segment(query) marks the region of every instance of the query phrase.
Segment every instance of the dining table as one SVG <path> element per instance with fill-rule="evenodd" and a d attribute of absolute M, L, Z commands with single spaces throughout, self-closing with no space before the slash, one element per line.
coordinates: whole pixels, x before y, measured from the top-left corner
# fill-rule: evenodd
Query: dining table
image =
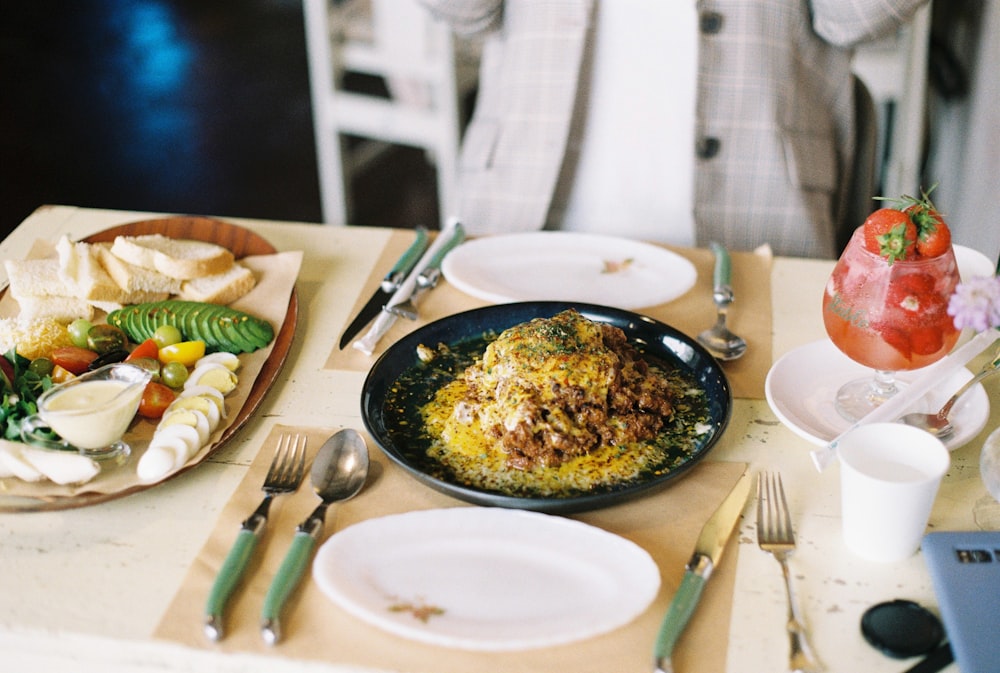
<path fill-rule="evenodd" d="M 729 327 L 751 336 L 746 358 L 721 365 L 733 383 L 732 412 L 724 431 L 703 462 L 660 490 L 592 511 L 547 515 L 576 519 L 636 542 L 655 558 L 662 579 L 654 600 L 630 623 L 577 641 L 511 652 L 471 651 L 413 641 L 362 622 L 323 596 L 309 576 L 289 606 L 284 639 L 271 646 L 261 641 L 258 625 L 261 599 L 292 538 L 295 524 L 320 501 L 305 484 L 296 495 L 277 497 L 252 575 L 233 600 L 227 637 L 215 643 L 203 635 L 202 612 L 208 587 L 242 520 L 262 497 L 261 482 L 277 438 L 288 431 L 308 435 L 313 452 L 331 433 L 346 427 L 365 433 L 360 394 L 377 355 L 336 347 L 342 331 L 413 236 L 413 230 L 217 217 L 255 233 L 281 252 L 301 252 L 293 293 L 297 316 L 285 357 L 257 409 L 225 443 L 192 468 L 154 486 L 81 506 L 0 511 L 0 668 L 6 671 L 142 672 L 185 671 L 314 671 L 318 673 L 490 671 L 651 671 L 658 626 L 679 584 L 698 531 L 741 473 L 780 472 L 798 538 L 790 569 L 814 650 L 828 671 L 902 672 L 917 661 L 889 658 L 865 642 L 859 627 L 862 614 L 876 603 L 905 598 L 938 612 L 934 588 L 922 553 L 892 564 L 867 561 L 850 552 L 841 536 L 839 466 L 818 470 L 809 454 L 817 446 L 783 424 L 765 398 L 765 375 L 782 355 L 825 338 L 820 298 L 835 261 L 774 256 L 767 250 L 732 252 L 736 300 L 729 310 Z M 788 670 L 789 646 L 785 590 L 779 565 L 757 545 L 754 497 L 750 497 L 718 568 L 706 584 L 701 604 L 675 650 L 678 672 L 733 673 Z M 361 495 L 330 508 L 321 544 L 357 522 L 391 514 L 426 509 L 476 506 L 430 488 L 387 459 L 366 434 L 374 471 Z M 979 454 L 988 434 L 1000 425 L 1000 405 L 993 405 L 982 431 L 954 451 L 931 514 L 928 530 L 1000 530 L 1000 508 L 979 479 Z M 168 218 L 174 214 L 49 205 L 40 207 L 0 243 L 0 259 L 25 259 L 38 240 L 80 239 L 129 222 Z M 680 327 L 692 337 L 714 321 L 710 249 L 681 250 L 698 264 L 698 280 L 681 300 L 691 311 L 664 306 L 635 309 Z M 420 308 L 424 322 L 490 303 L 467 297 L 444 280 L 426 294 Z M 380 344 L 382 350 L 415 324 L 399 319 Z M 805 395 L 815 386 L 806 369 L 794 385 Z M 1000 381 L 987 379 L 982 384 L 990 399 L 998 399 Z M 967 365 L 974 372 L 987 353 Z"/>

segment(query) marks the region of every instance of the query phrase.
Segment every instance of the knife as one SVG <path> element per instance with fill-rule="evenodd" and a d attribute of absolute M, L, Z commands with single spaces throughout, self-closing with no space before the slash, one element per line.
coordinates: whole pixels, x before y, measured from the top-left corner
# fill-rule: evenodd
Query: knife
<path fill-rule="evenodd" d="M 446 255 L 464 240 L 464 229 L 460 223 L 456 223 L 454 227 L 454 233 L 448 240 L 432 257 L 417 275 L 412 293 L 404 300 L 398 302 L 394 301 L 386 306 L 387 310 L 399 316 L 412 320 L 416 320 L 418 316 L 415 300 L 422 294 L 436 286 L 441 276 L 441 271 L 440 267 Z"/>
<path fill-rule="evenodd" d="M 726 545 L 743 510 L 751 485 L 751 480 L 746 470 L 729 494 L 701 530 L 692 556 L 687 565 L 684 576 L 660 627 L 654 653 L 657 673 L 673 673 L 671 658 L 674 647 L 696 609 L 705 583 L 719 562 Z"/>
<path fill-rule="evenodd" d="M 410 273 L 429 245 L 428 230 L 422 226 L 416 230 L 416 239 L 399 259 L 382 280 L 380 286 L 344 331 L 339 342 L 339 349 L 344 349 L 354 336 L 377 315 Z"/>
<path fill-rule="evenodd" d="M 464 238 L 464 229 L 462 223 L 455 218 L 451 218 L 445 228 L 440 232 L 419 262 L 414 272 L 409 275 L 390 301 L 382 310 L 364 336 L 354 341 L 352 346 L 368 355 L 372 355 L 377 344 L 394 323 L 398 317 L 392 309 L 412 297 L 417 286 L 417 276 L 427 268 L 433 260 L 439 263 L 445 255 L 439 254 L 442 248 L 450 249 L 456 243 Z"/>

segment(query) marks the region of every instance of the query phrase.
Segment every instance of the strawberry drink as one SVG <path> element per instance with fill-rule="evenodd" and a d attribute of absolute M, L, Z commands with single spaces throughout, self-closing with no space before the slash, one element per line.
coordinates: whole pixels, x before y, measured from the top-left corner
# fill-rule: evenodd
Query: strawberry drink
<path fill-rule="evenodd" d="M 920 200 L 904 197 L 907 207 L 902 210 L 887 208 L 876 211 L 856 230 L 837 263 L 825 288 L 822 313 L 827 332 L 834 344 L 851 359 L 875 370 L 875 377 L 849 382 L 838 391 L 836 406 L 840 414 L 852 421 L 859 419 L 898 391 L 894 372 L 925 367 L 944 357 L 958 340 L 959 332 L 947 310 L 948 302 L 960 280 L 947 226 L 925 195 Z"/>

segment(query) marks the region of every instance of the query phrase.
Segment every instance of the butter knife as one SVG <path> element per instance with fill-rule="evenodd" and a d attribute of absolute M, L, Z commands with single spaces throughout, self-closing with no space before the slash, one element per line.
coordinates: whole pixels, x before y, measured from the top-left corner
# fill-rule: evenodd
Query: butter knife
<path fill-rule="evenodd" d="M 429 240 L 426 227 L 419 227 L 416 231 L 416 239 L 387 273 L 381 282 L 380 286 L 343 332 L 339 344 L 341 350 L 375 317 L 388 302 L 414 268 L 428 246 Z"/>
<path fill-rule="evenodd" d="M 687 565 L 684 576 L 661 624 L 654 650 L 656 669 L 659 673 L 673 673 L 671 658 L 675 645 L 694 613 L 700 599 L 705 583 L 719 562 L 726 545 L 742 512 L 751 487 L 751 480 L 745 471 L 732 490 L 701 530 L 692 556 Z"/>
<path fill-rule="evenodd" d="M 373 353 L 378 342 L 394 323 L 398 316 L 392 311 L 393 307 L 403 303 L 411 297 L 417 288 L 417 278 L 432 262 L 439 265 L 445 256 L 441 252 L 442 248 L 446 252 L 459 242 L 464 239 L 464 228 L 458 220 L 453 218 L 435 239 L 418 264 L 414 272 L 410 274 L 380 313 L 364 336 L 353 343 L 353 347 L 369 355 Z"/>
<path fill-rule="evenodd" d="M 440 266 L 447 254 L 464 240 L 464 230 L 460 224 L 456 224 L 454 232 L 447 241 L 436 253 L 416 276 L 415 286 L 411 294 L 404 300 L 400 302 L 392 302 L 385 308 L 396 315 L 412 320 L 416 320 L 418 316 L 417 309 L 415 302 L 419 296 L 436 286 L 441 276 Z"/>

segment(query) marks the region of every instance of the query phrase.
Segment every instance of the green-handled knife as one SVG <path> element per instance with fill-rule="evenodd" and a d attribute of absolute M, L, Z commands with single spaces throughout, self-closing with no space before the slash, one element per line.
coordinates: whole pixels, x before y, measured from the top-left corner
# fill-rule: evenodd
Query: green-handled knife
<path fill-rule="evenodd" d="M 656 670 L 661 673 L 673 673 L 671 658 L 676 644 L 698 605 L 705 583 L 718 563 L 743 509 L 751 487 L 751 480 L 745 471 L 732 490 L 701 530 L 692 556 L 688 564 L 683 578 L 660 627 L 654 651 Z"/>
<path fill-rule="evenodd" d="M 463 242 L 465 235 L 464 226 L 454 219 L 441 235 L 446 237 L 450 231 L 450 236 L 435 252 L 421 269 L 416 277 L 416 282 L 412 292 L 405 300 L 385 308 L 392 313 L 410 320 L 416 320 L 418 316 L 415 300 L 422 294 L 436 286 L 441 276 L 441 265 L 446 255 L 454 248 Z"/>
<path fill-rule="evenodd" d="M 383 308 L 413 269 L 429 246 L 429 237 L 427 229 L 423 227 L 419 227 L 416 232 L 416 239 L 385 276 L 381 282 L 380 286 L 344 331 L 339 342 L 339 348 L 344 349 L 354 336 L 360 332 Z"/>

